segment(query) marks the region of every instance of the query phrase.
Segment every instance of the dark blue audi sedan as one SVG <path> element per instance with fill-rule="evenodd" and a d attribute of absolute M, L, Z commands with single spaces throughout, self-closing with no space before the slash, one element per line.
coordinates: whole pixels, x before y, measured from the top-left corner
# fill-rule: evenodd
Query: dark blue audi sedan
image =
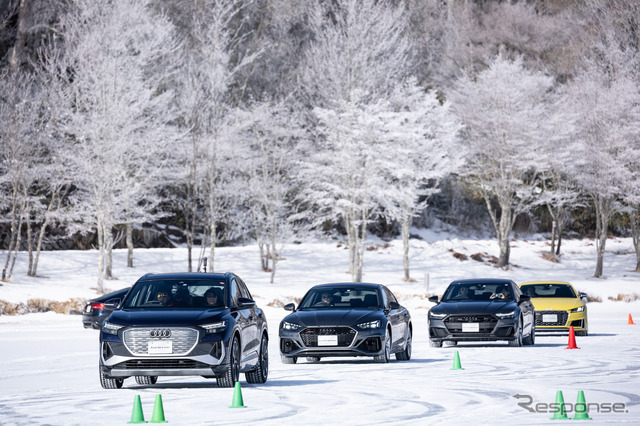
<path fill-rule="evenodd" d="M 455 345 L 459 342 L 482 341 L 507 341 L 510 346 L 534 345 L 535 341 L 535 310 L 528 296 L 522 294 L 520 288 L 512 280 L 504 279 L 478 278 L 452 281 L 439 301 L 436 295 L 428 299 L 437 305 L 431 308 L 428 314 L 428 328 L 431 347 L 441 347 L 444 341 L 450 345 Z"/>
<path fill-rule="evenodd" d="M 100 334 L 100 349 L 99 372 L 102 387 L 108 389 L 121 388 L 125 378 L 134 377 L 138 384 L 153 385 L 159 376 L 202 376 L 206 378 L 215 378 L 219 387 L 233 387 L 243 372 L 248 383 L 265 383 L 268 375 L 268 337 L 267 322 L 263 311 L 257 307 L 244 282 L 235 274 L 228 272 L 223 274 L 211 273 L 188 273 L 146 274 L 134 284 L 119 308 L 112 313 L 102 326 Z"/>
<path fill-rule="evenodd" d="M 412 345 L 412 326 L 411 317 L 407 309 L 400 305 L 391 291 L 385 285 L 364 283 L 339 283 L 318 285 L 311 288 L 302 299 L 297 309 L 293 303 L 286 305 L 284 309 L 292 312 L 283 319 L 280 325 L 280 349 L 282 362 L 286 364 L 295 364 L 300 356 L 304 356 L 310 363 L 319 361 L 324 357 L 373 357 L 375 362 L 384 363 L 389 362 L 391 354 L 395 354 L 396 360 L 410 360 Z"/>

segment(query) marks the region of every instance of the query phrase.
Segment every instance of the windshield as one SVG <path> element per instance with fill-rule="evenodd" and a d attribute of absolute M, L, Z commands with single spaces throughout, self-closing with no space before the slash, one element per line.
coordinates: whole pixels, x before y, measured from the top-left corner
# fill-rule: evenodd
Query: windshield
<path fill-rule="evenodd" d="M 134 286 L 124 304 L 122 309 L 149 308 L 165 309 L 170 308 L 223 308 L 227 299 L 227 289 L 226 282 L 221 280 L 159 280 L 139 282 Z"/>
<path fill-rule="evenodd" d="M 381 305 L 381 298 L 376 288 L 368 288 L 356 287 L 350 288 L 346 287 L 326 288 L 311 289 L 300 303 L 299 309 L 354 308 L 379 308 Z"/>
<path fill-rule="evenodd" d="M 571 286 L 564 284 L 536 284 L 534 285 L 525 285 L 521 287 L 523 294 L 533 297 L 540 298 L 550 298 L 554 297 L 559 298 L 577 298 L 575 292 Z"/>
<path fill-rule="evenodd" d="M 445 292 L 442 299 L 443 302 L 468 302 L 490 300 L 513 300 L 513 295 L 509 283 L 454 283 L 449 286 Z"/>

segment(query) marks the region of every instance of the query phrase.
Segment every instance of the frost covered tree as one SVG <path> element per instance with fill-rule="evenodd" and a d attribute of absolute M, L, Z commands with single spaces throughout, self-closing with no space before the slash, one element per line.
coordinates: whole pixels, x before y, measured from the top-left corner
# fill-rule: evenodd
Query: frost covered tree
<path fill-rule="evenodd" d="M 61 21 L 63 44 L 59 50 L 52 50 L 49 55 L 47 68 L 59 79 L 63 81 L 60 108 L 69 143 L 66 160 L 76 175 L 77 193 L 85 195 L 77 208 L 84 209 L 85 218 L 97 231 L 99 248 L 98 275 L 99 290 L 103 290 L 103 278 L 111 279 L 111 250 L 114 244 L 113 229 L 115 225 L 153 219 L 152 208 L 159 202 L 152 185 L 171 149 L 172 131 L 168 123 L 173 118 L 171 106 L 173 95 L 165 83 L 167 57 L 175 52 L 176 44 L 172 26 L 166 18 L 149 10 L 149 1 L 118 1 L 98 2 L 79 0 L 72 5 Z"/>
<path fill-rule="evenodd" d="M 225 2 L 205 0 L 194 3 L 181 12 L 182 24 L 188 28 L 183 45 L 183 62 L 178 80 L 181 94 L 179 98 L 186 135 L 181 149 L 183 169 L 190 171 L 182 184 L 189 199 L 185 204 L 186 209 L 188 244 L 188 267 L 191 271 L 192 256 L 191 251 L 195 230 L 198 224 L 206 229 L 199 256 L 198 269 L 201 265 L 208 244 L 210 269 L 214 270 L 216 245 L 223 237 L 232 238 L 235 234 L 226 232 L 234 229 L 234 206 L 238 204 L 235 174 L 235 143 L 247 126 L 242 109 L 232 91 L 238 85 L 237 77 L 241 70 L 251 63 L 259 56 L 259 52 L 249 53 L 236 49 L 244 36 L 234 24 L 244 9 L 244 1 L 231 1 Z"/>
<path fill-rule="evenodd" d="M 452 113 L 448 102 L 441 103 L 434 93 L 430 93 L 419 87 L 414 79 L 408 79 L 406 83 L 396 88 L 389 97 L 391 109 L 388 113 L 389 123 L 387 130 L 391 139 L 391 151 L 383 154 L 397 166 L 383 169 L 389 174 L 386 184 L 392 189 L 393 194 L 382 200 L 382 207 L 385 216 L 400 223 L 403 248 L 404 281 L 411 281 L 409 255 L 409 239 L 413 218 L 424 211 L 431 196 L 439 191 L 438 185 L 443 178 L 457 171 L 463 157 L 463 151 L 458 140 L 461 124 L 457 117 Z"/>
<path fill-rule="evenodd" d="M 270 273 L 270 282 L 273 283 L 279 261 L 282 257 L 285 244 L 291 242 L 297 229 L 293 214 L 295 208 L 292 202 L 296 188 L 296 183 L 292 176 L 300 157 L 299 153 L 304 147 L 303 139 L 304 135 L 300 117 L 294 104 L 261 102 L 253 106 L 248 112 L 247 122 L 252 122 L 244 136 L 242 153 L 239 157 L 244 170 L 243 176 L 244 182 L 241 191 L 244 196 L 243 202 L 250 214 L 247 223 L 247 233 L 253 237 L 259 248 L 261 270 Z"/>
<path fill-rule="evenodd" d="M 350 272 L 354 281 L 361 281 L 368 224 L 379 215 L 381 204 L 394 194 L 388 181 L 389 169 L 399 166 L 390 157 L 395 141 L 390 134 L 393 108 L 385 98 L 404 80 L 412 46 L 406 36 L 407 16 L 402 8 L 397 8 L 387 1 L 373 3 L 360 0 L 343 0 L 330 3 L 314 3 L 309 10 L 309 24 L 314 36 L 303 61 L 300 79 L 306 102 L 314 106 L 313 113 L 317 120 L 317 133 L 314 141 L 316 152 L 305 161 L 300 176 L 309 184 L 302 194 L 304 201 L 317 208 L 314 215 L 314 224 L 318 226 L 327 221 L 337 220 L 347 233 L 350 262 Z"/>
<path fill-rule="evenodd" d="M 465 168 L 459 173 L 471 183 L 485 203 L 493 224 L 500 250 L 498 266 L 505 267 L 509 264 L 510 240 L 514 223 L 518 215 L 528 211 L 534 198 L 539 172 L 547 167 L 543 149 L 544 143 L 558 138 L 561 125 L 555 112 L 557 101 L 553 95 L 553 79 L 541 73 L 527 70 L 520 59 L 512 61 L 496 57 L 491 60 L 489 68 L 475 75 L 470 75 L 459 80 L 451 96 L 454 111 L 458 113 L 466 127 L 464 133 L 468 151 Z"/>
<path fill-rule="evenodd" d="M 0 198 L 0 217 L 11 225 L 6 258 L 2 272 L 2 280 L 10 280 L 18 252 L 21 248 L 22 238 L 22 230 L 26 227 L 30 233 L 33 215 L 42 210 L 40 199 L 34 191 L 43 172 L 43 159 L 46 148 L 46 109 L 43 108 L 45 95 L 39 87 L 34 75 L 16 71 L 10 72 L 0 72 L 0 146 L 0 189 L 4 195 Z M 30 255 L 30 267 L 33 260 Z M 45 182 L 39 184 L 45 186 Z"/>
<path fill-rule="evenodd" d="M 609 223 L 613 214 L 621 209 L 626 186 L 635 180 L 640 149 L 637 142 L 640 135 L 640 95 L 639 84 L 640 58 L 638 46 L 638 31 L 640 11 L 640 3 L 629 0 L 623 0 L 615 2 L 599 0 L 585 3 L 580 9 L 584 31 L 577 34 L 577 45 L 584 47 L 580 52 L 580 67 L 570 86 L 571 106 L 579 117 L 576 137 L 575 160 L 572 164 L 572 176 L 593 201 L 596 217 L 596 265 L 594 276 L 601 277 L 603 273 L 603 261 Z"/>
<path fill-rule="evenodd" d="M 571 174 L 583 191 L 589 195 L 595 209 L 596 221 L 596 247 L 597 257 L 594 277 L 601 277 L 603 273 L 603 260 L 607 237 L 609 222 L 615 212 L 622 208 L 620 201 L 627 182 L 633 181 L 633 161 L 637 161 L 639 149 L 637 139 L 640 134 L 640 93 L 636 82 L 619 76 L 614 80 L 586 74 L 577 77 L 571 86 L 571 97 L 574 108 L 578 111 L 580 119 L 574 147 L 574 160 L 571 165 Z"/>

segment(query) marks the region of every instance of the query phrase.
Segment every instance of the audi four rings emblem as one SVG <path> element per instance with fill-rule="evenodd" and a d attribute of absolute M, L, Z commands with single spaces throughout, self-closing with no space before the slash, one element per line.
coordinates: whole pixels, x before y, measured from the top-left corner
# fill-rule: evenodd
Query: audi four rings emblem
<path fill-rule="evenodd" d="M 171 330 L 167 329 L 155 329 L 150 331 L 150 337 L 155 338 L 167 338 L 171 336 Z"/>

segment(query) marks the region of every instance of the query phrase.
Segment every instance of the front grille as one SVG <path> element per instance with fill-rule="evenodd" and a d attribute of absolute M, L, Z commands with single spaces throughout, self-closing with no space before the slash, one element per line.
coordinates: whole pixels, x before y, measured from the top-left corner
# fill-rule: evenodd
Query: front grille
<path fill-rule="evenodd" d="M 565 326 L 567 322 L 568 318 L 568 311 L 536 311 L 535 316 L 535 326 Z M 553 322 L 543 322 L 543 315 L 557 315 L 557 321 Z"/>
<path fill-rule="evenodd" d="M 124 344 L 131 353 L 135 355 L 148 355 L 148 343 L 151 341 L 172 341 L 172 354 L 151 354 L 154 356 L 179 356 L 188 354 L 195 346 L 198 340 L 198 330 L 189 328 L 158 327 L 141 327 L 139 328 L 132 328 L 125 330 L 123 334 Z M 156 332 L 159 330 L 166 331 L 170 331 L 170 337 L 164 338 L 159 338 L 151 337 L 151 334 L 163 334 Z"/>
<path fill-rule="evenodd" d="M 497 318 L 491 315 L 452 315 L 444 320 L 445 325 L 450 333 L 463 333 L 462 329 L 464 323 L 479 323 L 479 333 L 491 333 L 497 324 Z"/>
<path fill-rule="evenodd" d="M 351 345 L 356 335 L 356 331 L 348 327 L 311 327 L 305 329 L 300 332 L 301 339 L 307 347 L 318 347 L 318 335 L 326 336 L 337 335 L 337 347 L 347 347 Z"/>
<path fill-rule="evenodd" d="M 130 370 L 143 369 L 200 369 L 210 367 L 206 364 L 192 360 L 168 359 L 145 359 L 141 360 L 130 360 L 116 366 L 118 368 L 122 368 Z"/>

